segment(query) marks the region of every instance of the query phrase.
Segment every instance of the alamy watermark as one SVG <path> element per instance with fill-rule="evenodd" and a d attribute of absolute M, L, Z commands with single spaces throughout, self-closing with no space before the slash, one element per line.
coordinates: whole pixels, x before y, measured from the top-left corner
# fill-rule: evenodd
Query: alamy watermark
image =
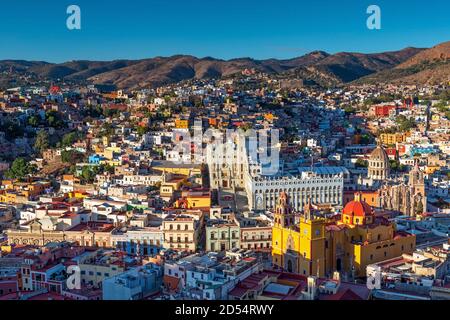
<path fill-rule="evenodd" d="M 381 28 L 381 8 L 377 5 L 370 5 L 367 9 L 366 13 L 371 15 L 367 18 L 366 24 L 368 29 L 371 30 L 380 30 Z"/>
<path fill-rule="evenodd" d="M 377 289 L 381 289 L 381 278 L 382 276 L 381 269 L 380 267 L 376 267 L 375 269 L 370 272 L 367 276 L 367 288 L 371 290 Z"/>
<path fill-rule="evenodd" d="M 68 5 L 66 12 L 69 16 L 66 21 L 66 25 L 69 30 L 80 30 L 81 28 L 81 10 L 79 6 L 77 5 L 70 5 L 69 7 Z"/>
<path fill-rule="evenodd" d="M 67 279 L 66 283 L 68 290 L 72 290 L 76 289 L 77 290 L 81 289 L 81 271 L 79 266 L 72 265 L 67 267 L 67 271 L 66 271 L 69 276 Z"/>
<path fill-rule="evenodd" d="M 180 164 L 199 164 L 206 163 L 220 166 L 223 165 L 243 165 L 251 163 L 257 163 L 264 167 L 265 172 L 269 174 L 274 174 L 278 172 L 279 168 L 279 129 L 249 129 L 245 130 L 241 129 L 230 129 L 222 130 L 210 128 L 203 132 L 202 121 L 195 120 L 194 125 L 193 134 L 187 129 L 173 129 L 172 141 L 174 145 L 173 151 L 178 156 L 171 160 Z"/>

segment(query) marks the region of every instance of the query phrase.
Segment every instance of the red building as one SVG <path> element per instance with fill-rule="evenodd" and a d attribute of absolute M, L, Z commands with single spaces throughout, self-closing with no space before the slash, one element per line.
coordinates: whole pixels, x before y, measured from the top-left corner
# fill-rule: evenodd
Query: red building
<path fill-rule="evenodd" d="M 396 110 L 396 106 L 394 105 L 378 105 L 376 106 L 375 107 L 375 115 L 378 117 L 386 117 L 390 115 L 391 113 L 392 112 Z"/>
<path fill-rule="evenodd" d="M 385 149 L 386 152 L 389 158 L 389 159 L 394 160 L 398 159 L 397 158 L 397 150 L 394 148 L 389 148 Z"/>

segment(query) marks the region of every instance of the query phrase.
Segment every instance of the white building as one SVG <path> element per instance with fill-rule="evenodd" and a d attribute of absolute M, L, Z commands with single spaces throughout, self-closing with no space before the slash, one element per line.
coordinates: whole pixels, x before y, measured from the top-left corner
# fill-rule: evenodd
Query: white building
<path fill-rule="evenodd" d="M 292 205 L 295 210 L 302 210 L 310 198 L 312 203 L 317 204 L 327 204 L 335 206 L 343 206 L 343 201 L 344 181 L 348 181 L 350 177 L 348 170 L 343 167 L 316 167 L 314 168 L 300 167 L 297 174 L 281 174 L 273 176 L 254 176 L 246 175 L 246 179 L 245 186 L 249 202 L 249 209 L 263 210 L 275 208 L 279 196 L 281 192 L 286 192 L 290 198 Z"/>

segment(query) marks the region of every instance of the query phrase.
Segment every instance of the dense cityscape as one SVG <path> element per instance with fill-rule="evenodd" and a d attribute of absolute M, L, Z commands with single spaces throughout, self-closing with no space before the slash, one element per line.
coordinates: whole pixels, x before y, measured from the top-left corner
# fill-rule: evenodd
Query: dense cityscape
<path fill-rule="evenodd" d="M 297 301 L 390 300 L 403 301 L 450 300 L 450 41 L 423 47 L 409 47 L 396 51 L 376 51 L 375 37 L 386 37 L 386 47 L 401 26 L 386 17 L 386 34 L 381 31 L 381 8 L 375 4 L 363 9 L 361 32 L 348 18 L 349 30 L 336 25 L 336 40 L 329 30 L 313 23 L 318 15 L 304 13 L 307 29 L 304 47 L 329 42 L 330 51 L 283 48 L 303 55 L 292 58 L 265 58 L 258 41 L 296 45 L 289 8 L 283 10 L 283 21 L 257 31 L 258 13 L 264 12 L 264 22 L 281 13 L 265 9 L 265 1 L 238 10 L 211 4 L 214 15 L 202 14 L 202 19 L 192 18 L 207 7 L 178 3 L 157 13 L 167 4 L 157 2 L 124 5 L 116 19 L 105 12 L 94 15 L 106 6 L 80 0 L 84 4 L 47 8 L 41 25 L 28 29 L 2 16 L 2 12 L 17 12 L 13 4 L 5 4 L 0 12 L 2 42 L 8 44 L 0 58 L 15 53 L 14 60 L 0 60 L 0 300 L 76 301 L 145 300 L 145 308 L 154 303 L 162 306 L 177 302 L 176 309 L 158 310 L 174 316 L 240 315 L 271 315 L 284 311 L 276 301 Z M 224 52 L 224 56 L 156 55 L 168 52 L 184 52 L 193 43 L 211 53 Z M 62 10 L 68 23 L 45 37 L 46 30 L 54 28 L 51 14 Z M 155 57 L 131 60 L 146 42 L 153 42 Z M 341 52 L 342 33 L 365 49 Z M 182 38 L 201 23 L 201 43 Z M 216 20 L 237 38 L 235 48 L 221 29 L 216 29 Z M 112 25 L 106 26 L 103 19 L 123 22 L 123 35 Z M 227 55 L 237 56 L 245 48 L 254 58 L 223 58 Z M 419 18 L 411 18 L 411 25 L 428 19 L 425 11 Z M 184 9 L 192 19 L 188 23 L 178 17 Z M 93 60 L 71 60 L 67 57 L 84 57 L 87 51 Z M 40 61 L 43 48 L 52 62 Z M 131 308 L 112 307 L 108 310 L 129 312 Z M 236 11 L 248 16 L 240 24 Z M 114 46 L 108 46 L 108 34 L 113 34 Z M 218 307 L 201 300 L 222 301 Z M 9 35 L 26 37 L 15 42 Z M 150 20 L 153 34 L 145 29 Z M 127 59 L 108 58 L 121 56 L 126 51 Z M 243 38 L 234 28 L 242 28 Z"/>
<path fill-rule="evenodd" d="M 2 130 L 0 137 L 2 182 L 0 191 L 2 240 L 0 263 L 0 299 L 209 299 L 213 300 L 282 299 L 449 299 L 449 289 L 449 160 L 450 148 L 449 89 L 445 86 L 392 86 L 384 88 L 368 85 L 329 90 L 283 88 L 282 83 L 269 75 L 244 69 L 239 77 L 225 80 L 195 80 L 149 89 L 128 91 L 93 85 L 32 85 L 6 89 L 0 96 Z M 277 149 L 279 170 L 269 175 L 257 157 L 248 156 L 248 144 L 238 139 L 224 142 L 236 145 L 223 155 L 245 154 L 243 163 L 220 161 L 221 152 L 206 153 L 200 162 L 193 161 L 194 152 L 179 152 L 180 135 L 207 128 L 253 130 L 264 133 L 276 128 L 280 133 L 279 141 L 270 148 Z M 79 268 L 79 287 L 68 287 L 71 265 Z M 378 270 L 381 285 L 371 290 L 365 280 Z M 205 138 L 199 146 L 211 144 Z"/>

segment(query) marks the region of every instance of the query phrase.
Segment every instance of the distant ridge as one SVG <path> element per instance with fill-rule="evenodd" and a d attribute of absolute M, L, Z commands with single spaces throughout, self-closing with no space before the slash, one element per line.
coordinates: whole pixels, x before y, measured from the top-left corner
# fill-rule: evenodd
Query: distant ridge
<path fill-rule="evenodd" d="M 357 80 L 356 83 L 393 83 L 416 84 L 420 85 L 427 84 L 437 84 L 450 83 L 450 42 L 445 42 L 433 47 L 429 49 L 422 50 L 394 68 L 385 70 L 382 71 Z"/>
<path fill-rule="evenodd" d="M 450 55 L 450 41 L 429 49 L 411 48 L 395 51 L 369 54 L 346 52 L 331 54 L 321 51 L 314 51 L 302 56 L 290 59 L 274 59 L 258 60 L 250 58 L 239 58 L 228 60 L 216 59 L 211 57 L 199 58 L 189 55 L 176 55 L 169 57 L 159 57 L 137 60 L 91 61 L 85 60 L 71 61 L 57 64 L 40 61 L 4 60 L 0 62 L 0 86 L 12 85 L 17 84 L 17 79 L 21 76 L 27 75 L 40 80 L 55 81 L 59 80 L 72 81 L 80 81 L 99 84 L 111 84 L 119 88 L 132 89 L 147 87 L 154 87 L 174 83 L 185 80 L 229 77 L 240 73 L 246 69 L 253 69 L 260 72 L 277 75 L 282 79 L 297 79 L 313 85 L 317 85 L 325 87 L 342 85 L 348 83 L 372 83 L 381 81 L 392 82 L 406 80 L 427 83 L 432 79 L 436 81 L 448 79 L 450 72 L 448 62 Z"/>

